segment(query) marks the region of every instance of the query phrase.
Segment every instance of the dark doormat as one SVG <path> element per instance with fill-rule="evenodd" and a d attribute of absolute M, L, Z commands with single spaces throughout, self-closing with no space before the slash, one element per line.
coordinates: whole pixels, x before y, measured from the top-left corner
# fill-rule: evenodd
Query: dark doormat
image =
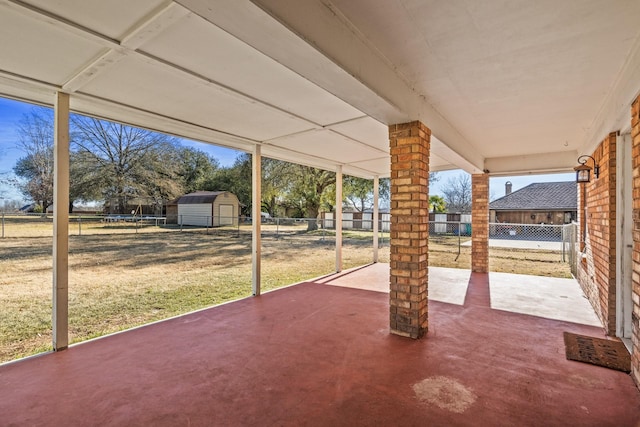
<path fill-rule="evenodd" d="M 564 339 L 567 359 L 588 363 L 629 373 L 631 369 L 631 364 L 630 355 L 622 341 L 618 340 L 610 340 L 564 332 Z"/>

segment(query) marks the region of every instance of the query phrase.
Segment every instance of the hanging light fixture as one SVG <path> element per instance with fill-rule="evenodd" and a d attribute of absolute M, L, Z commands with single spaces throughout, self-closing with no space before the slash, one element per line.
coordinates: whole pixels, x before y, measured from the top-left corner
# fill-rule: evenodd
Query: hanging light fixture
<path fill-rule="evenodd" d="M 593 163 L 593 169 L 595 178 L 598 179 L 600 170 L 595 160 L 592 156 L 586 155 L 581 155 L 577 161 L 580 164 L 573 169 L 576 171 L 576 183 L 586 183 L 590 182 L 590 176 L 592 168 L 587 165 L 588 160 L 591 159 Z"/>

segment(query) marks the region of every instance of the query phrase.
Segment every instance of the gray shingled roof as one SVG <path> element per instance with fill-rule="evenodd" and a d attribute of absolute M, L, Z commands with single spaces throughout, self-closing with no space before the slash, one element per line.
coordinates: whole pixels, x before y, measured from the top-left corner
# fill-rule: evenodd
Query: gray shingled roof
<path fill-rule="evenodd" d="M 211 203 L 221 194 L 225 193 L 225 191 L 198 191 L 181 196 L 172 203 L 179 204 L 198 204 Z"/>
<path fill-rule="evenodd" d="M 559 182 L 534 183 L 513 192 L 490 203 L 490 210 L 558 210 L 573 211 L 577 210 L 577 185 L 575 181 Z"/>

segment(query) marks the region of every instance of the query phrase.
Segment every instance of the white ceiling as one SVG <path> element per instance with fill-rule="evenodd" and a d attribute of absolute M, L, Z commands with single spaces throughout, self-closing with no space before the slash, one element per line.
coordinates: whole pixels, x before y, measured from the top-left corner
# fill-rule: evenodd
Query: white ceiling
<path fill-rule="evenodd" d="M 0 0 L 0 95 L 51 105 L 55 91 L 70 92 L 72 110 L 247 151 L 260 143 L 263 155 L 330 169 L 341 165 L 345 173 L 364 177 L 389 176 L 387 124 L 419 119 L 433 130 L 431 165 L 433 171 L 459 167 L 474 173 L 488 168 L 492 174 L 527 173 L 569 170 L 579 154 L 589 151 L 606 133 L 627 127 L 630 101 L 640 92 L 640 2 L 636 0 L 437 1 L 415 0 L 218 0 L 109 0 Z"/>

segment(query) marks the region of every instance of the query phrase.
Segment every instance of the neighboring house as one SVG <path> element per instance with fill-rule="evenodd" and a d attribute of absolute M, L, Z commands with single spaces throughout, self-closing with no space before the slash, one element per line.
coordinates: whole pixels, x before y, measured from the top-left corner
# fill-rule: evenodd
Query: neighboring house
<path fill-rule="evenodd" d="M 576 220 L 577 216 L 577 185 L 575 181 L 565 182 L 534 183 L 511 193 L 511 182 L 506 183 L 506 195 L 490 203 L 490 222 L 495 223 L 530 224 L 566 224 Z"/>
<path fill-rule="evenodd" d="M 240 204 L 236 195 L 226 191 L 197 191 L 182 196 L 167 205 L 167 223 L 186 225 L 203 226 L 212 226 L 237 225 L 240 209 Z"/>

